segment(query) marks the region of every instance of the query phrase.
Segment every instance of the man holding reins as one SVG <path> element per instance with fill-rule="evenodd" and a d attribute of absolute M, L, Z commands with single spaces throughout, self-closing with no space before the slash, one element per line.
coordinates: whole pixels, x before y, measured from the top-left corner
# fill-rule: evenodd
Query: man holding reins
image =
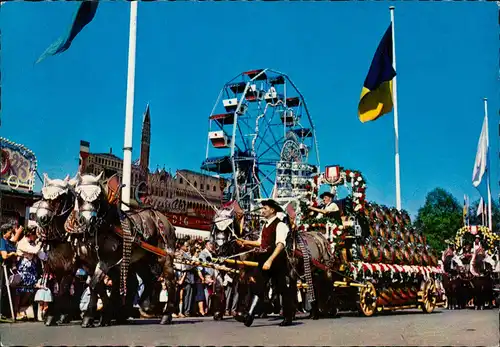
<path fill-rule="evenodd" d="M 235 317 L 238 321 L 242 322 L 248 327 L 252 325 L 255 315 L 255 310 L 258 304 L 263 302 L 264 297 L 266 294 L 266 285 L 270 279 L 275 281 L 278 294 L 282 295 L 282 300 L 284 320 L 280 324 L 280 326 L 288 326 L 292 325 L 295 297 L 294 286 L 287 286 L 286 276 L 288 272 L 287 259 L 285 251 L 284 251 L 289 230 L 288 226 L 277 217 L 277 212 L 284 212 L 277 202 L 271 199 L 262 201 L 261 215 L 266 221 L 258 240 L 254 241 L 238 239 L 237 242 L 240 246 L 253 247 L 260 247 L 260 254 L 256 257 L 260 267 L 257 269 L 256 282 L 251 289 L 253 296 L 250 308 L 245 314 Z"/>

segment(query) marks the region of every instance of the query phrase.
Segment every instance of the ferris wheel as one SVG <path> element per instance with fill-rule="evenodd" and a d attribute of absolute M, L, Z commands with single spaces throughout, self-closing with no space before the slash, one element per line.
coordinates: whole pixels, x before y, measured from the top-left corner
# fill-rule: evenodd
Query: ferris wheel
<path fill-rule="evenodd" d="M 298 182 L 293 172 L 305 176 L 315 174 L 320 164 L 314 125 L 302 95 L 295 85 L 287 75 L 270 69 L 260 69 L 244 72 L 226 83 L 220 92 L 209 118 L 209 128 L 206 153 L 206 157 L 201 167 L 202 170 L 215 173 L 231 182 L 227 192 L 230 199 L 238 201 L 241 207 L 248 210 L 258 199 L 284 197 L 302 192 L 304 180 Z"/>

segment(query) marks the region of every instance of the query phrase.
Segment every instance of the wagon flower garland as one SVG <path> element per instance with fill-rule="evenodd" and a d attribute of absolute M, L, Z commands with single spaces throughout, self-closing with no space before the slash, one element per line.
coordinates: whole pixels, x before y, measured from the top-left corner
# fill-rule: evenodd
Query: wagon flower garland
<path fill-rule="evenodd" d="M 337 226 L 336 231 L 338 228 L 338 226 L 342 225 L 342 221 L 331 217 L 327 217 L 317 218 L 314 217 L 312 218 L 307 215 L 308 207 L 307 202 L 301 201 L 300 206 L 301 214 L 303 218 L 301 224 L 301 228 L 302 230 L 306 229 L 310 227 L 315 228 L 326 228 L 330 224 L 336 224 Z"/>
<path fill-rule="evenodd" d="M 318 195 L 320 182 L 321 179 L 319 175 L 317 175 L 310 179 L 309 178 L 305 185 L 305 189 L 307 190 L 309 194 L 312 194 L 312 196 L 316 196 Z"/>
<path fill-rule="evenodd" d="M 352 189 L 352 194 L 353 200 L 352 198 L 354 212 L 362 213 L 365 207 L 366 201 L 366 182 L 361 172 L 347 169 L 348 170 L 344 170 L 346 181 L 351 183 Z"/>
<path fill-rule="evenodd" d="M 477 226 L 478 232 L 478 233 L 482 234 L 486 239 L 487 237 L 487 245 L 489 249 L 494 248 L 494 243 L 498 241 L 500 241 L 500 236 L 495 234 L 491 232 L 489 228 L 485 226 Z M 465 227 L 460 228 L 455 237 L 455 245 L 457 248 L 461 247 L 461 241 L 466 234 L 470 232 L 469 227 L 467 226 L 463 226 Z"/>

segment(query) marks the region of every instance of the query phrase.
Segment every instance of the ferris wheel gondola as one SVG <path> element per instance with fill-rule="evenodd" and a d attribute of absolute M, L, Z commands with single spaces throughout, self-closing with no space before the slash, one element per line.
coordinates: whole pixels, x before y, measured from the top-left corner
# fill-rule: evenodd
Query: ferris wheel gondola
<path fill-rule="evenodd" d="M 303 96 L 288 76 L 280 72 L 269 69 L 259 69 L 242 73 L 225 84 L 219 95 L 209 118 L 209 129 L 206 153 L 206 158 L 201 167 L 202 170 L 212 172 L 230 180 L 231 184 L 228 190 L 229 198 L 238 201 L 241 207 L 250 208 L 256 200 L 273 197 L 280 197 L 300 192 L 300 185 L 298 181 L 292 181 L 292 172 L 307 176 L 316 173 L 320 163 L 314 125 Z"/>

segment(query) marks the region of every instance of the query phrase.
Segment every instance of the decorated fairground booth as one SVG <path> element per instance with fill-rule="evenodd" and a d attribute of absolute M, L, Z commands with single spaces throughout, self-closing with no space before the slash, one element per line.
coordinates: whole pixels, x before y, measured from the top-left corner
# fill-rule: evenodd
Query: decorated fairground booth
<path fill-rule="evenodd" d="M 24 225 L 29 213 L 29 208 L 35 202 L 40 199 L 40 194 L 33 191 L 35 183 L 35 177 L 37 166 L 37 160 L 35 155 L 31 150 L 20 144 L 18 144 L 5 138 L 0 137 L 1 161 L 0 190 L 0 223 L 13 222 Z"/>

